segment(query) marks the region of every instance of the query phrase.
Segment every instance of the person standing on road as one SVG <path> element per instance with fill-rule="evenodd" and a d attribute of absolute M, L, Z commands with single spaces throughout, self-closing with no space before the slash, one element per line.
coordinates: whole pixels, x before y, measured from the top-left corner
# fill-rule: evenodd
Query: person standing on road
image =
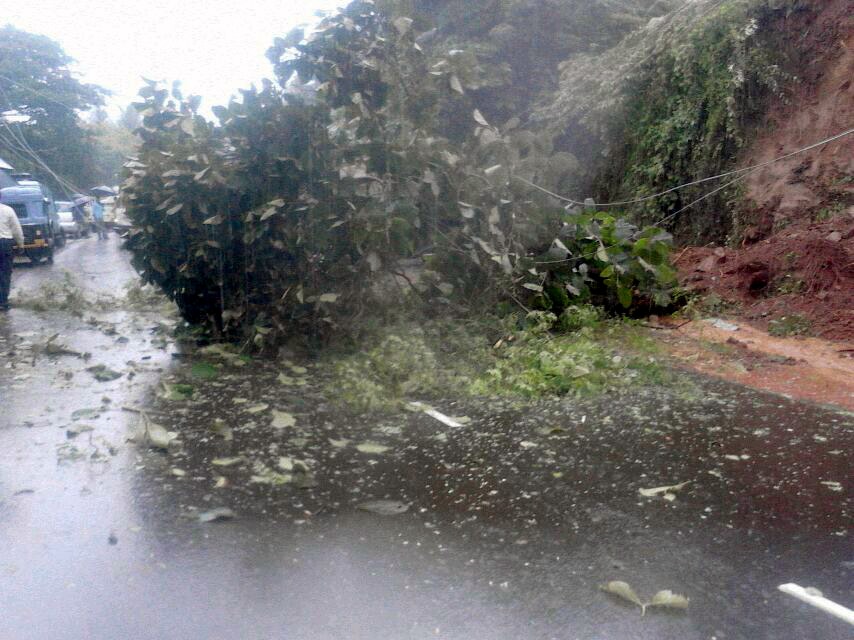
<path fill-rule="evenodd" d="M 106 229 L 104 223 L 104 210 L 103 206 L 97 198 L 92 203 L 92 213 L 95 227 L 98 235 L 98 239 L 106 239 L 107 237 Z"/>
<path fill-rule="evenodd" d="M 20 246 L 24 246 L 24 238 L 22 229 L 15 211 L 7 205 L 0 204 L 0 311 L 6 311 L 9 307 L 8 299 L 11 286 L 11 278 L 14 259 L 13 248 L 16 243 Z"/>

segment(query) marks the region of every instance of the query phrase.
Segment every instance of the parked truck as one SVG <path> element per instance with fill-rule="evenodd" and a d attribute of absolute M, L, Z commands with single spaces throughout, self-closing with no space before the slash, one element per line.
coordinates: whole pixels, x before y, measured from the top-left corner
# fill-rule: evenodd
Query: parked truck
<path fill-rule="evenodd" d="M 64 245 L 65 240 L 51 192 L 46 186 L 32 179 L 26 174 L 12 174 L 16 185 L 0 188 L 0 202 L 9 206 L 14 210 L 18 217 L 24 233 L 25 244 L 21 250 L 33 263 L 52 262 L 54 249 Z"/>

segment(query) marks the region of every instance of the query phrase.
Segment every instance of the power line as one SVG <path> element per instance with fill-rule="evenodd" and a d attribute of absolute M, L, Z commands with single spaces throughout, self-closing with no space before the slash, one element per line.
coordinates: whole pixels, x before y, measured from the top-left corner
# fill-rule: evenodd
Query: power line
<path fill-rule="evenodd" d="M 59 175 L 50 168 L 47 164 L 29 144 L 26 139 L 20 124 L 18 123 L 19 133 L 17 137 L 6 120 L 0 117 L 4 126 L 9 132 L 13 140 L 23 147 L 23 151 L 34 159 L 36 163 L 51 175 L 56 181 L 58 185 L 70 190 L 70 193 L 84 193 L 81 189 Z M 68 109 L 73 112 L 75 109 L 41 92 L 21 84 L 1 74 L 0 78 L 23 89 L 31 92 Z M 11 110 L 16 110 L 8 95 L 4 89 L 0 86 L 0 91 L 5 101 Z"/>
<path fill-rule="evenodd" d="M 0 120 L 13 140 L 22 147 L 22 150 L 28 155 L 51 176 L 54 178 L 59 186 L 70 190 L 70 194 L 77 193 L 84 193 L 81 189 L 56 173 L 49 166 L 29 144 L 27 141 L 20 124 L 18 124 L 19 132 L 17 136 L 6 120 L 0 117 Z M 13 109 L 11 101 L 3 88 L 0 86 L 0 92 L 8 105 Z"/>
<path fill-rule="evenodd" d="M 654 223 L 652 227 L 658 227 L 664 224 L 678 215 L 702 201 L 708 198 L 747 177 L 759 169 L 754 168 L 695 200 L 694 201 Z M 537 264 L 575 263 L 596 256 L 599 250 L 599 249 L 591 253 L 568 258 L 564 260 L 553 261 L 538 263 Z M 615 243 L 608 245 L 602 244 L 600 248 L 607 250 L 617 247 L 619 243 Z M 641 230 L 637 230 L 631 237 L 633 238 Z"/>
<path fill-rule="evenodd" d="M 3 125 L 8 131 L 13 140 L 20 146 L 20 150 L 30 157 L 53 178 L 54 178 L 59 186 L 69 189 L 71 193 L 83 193 L 79 188 L 53 171 L 50 167 L 27 142 L 22 133 L 17 137 L 11 127 L 4 120 Z"/>
<path fill-rule="evenodd" d="M 0 75 L 0 79 L 4 80 L 27 91 L 40 96 L 47 100 L 72 111 L 79 110 L 76 108 L 68 105 L 44 93 L 20 83 L 3 75 Z"/>
<path fill-rule="evenodd" d="M 742 180 L 764 167 L 804 152 L 824 145 L 854 133 L 854 129 L 852 129 L 817 143 L 808 146 L 775 159 L 699 181 L 690 184 L 696 184 L 713 179 L 739 174 L 733 179 L 711 191 L 674 212 L 657 221 L 652 226 L 658 227 L 673 219 L 681 213 L 721 191 Z M 592 253 L 575 256 L 562 260 L 544 262 L 540 264 L 574 263 L 594 257 L 598 253 L 598 249 Z M 529 184 L 553 196 L 563 200 L 567 200 L 534 184 Z M 615 243 L 610 245 L 604 245 L 600 247 L 607 251 L 619 245 Z M 576 204 L 584 205 L 584 203 L 572 201 Z M 520 179 L 525 182 L 530 181 Z M 635 232 L 634 236 L 639 232 Z"/>
<path fill-rule="evenodd" d="M 593 206 L 600 207 L 620 206 L 640 203 L 656 199 L 660 197 L 685 188 L 743 173 L 746 175 L 754 171 L 835 141 L 854 133 L 854 128 L 846 131 L 788 154 L 754 165 L 730 171 L 680 185 L 652 195 L 634 198 L 629 200 L 601 203 L 594 203 Z M 559 200 L 574 205 L 586 206 L 586 203 L 557 194 L 519 176 L 512 176 L 516 179 Z"/>

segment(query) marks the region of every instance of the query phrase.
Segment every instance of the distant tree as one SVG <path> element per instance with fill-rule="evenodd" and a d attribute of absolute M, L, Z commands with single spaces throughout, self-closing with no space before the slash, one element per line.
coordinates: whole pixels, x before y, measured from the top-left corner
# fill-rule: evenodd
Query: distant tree
<path fill-rule="evenodd" d="M 105 184 L 111 186 L 119 184 L 123 167 L 128 157 L 135 153 L 141 141 L 121 120 L 117 123 L 108 118 L 104 119 L 97 118 L 95 122 L 87 126 L 87 131 L 91 136 L 93 147 L 91 158 L 90 178 L 86 186 Z"/>
<path fill-rule="evenodd" d="M 44 36 L 28 33 L 9 26 L 0 28 L 0 112 L 11 112 L 27 118 L 15 117 L 16 123 L 0 123 L 0 156 L 15 164 L 16 168 L 34 173 L 60 192 L 67 191 L 63 182 L 82 188 L 90 187 L 95 180 L 96 150 L 91 131 L 86 128 L 80 114 L 102 105 L 107 91 L 97 86 L 80 82 L 69 69 L 72 60 L 56 42 Z M 43 167 L 42 162 L 64 180 L 58 181 Z"/>
<path fill-rule="evenodd" d="M 141 118 L 137 109 L 131 105 L 130 105 L 122 110 L 118 120 L 119 125 L 131 132 L 133 132 L 140 127 L 142 123 Z"/>

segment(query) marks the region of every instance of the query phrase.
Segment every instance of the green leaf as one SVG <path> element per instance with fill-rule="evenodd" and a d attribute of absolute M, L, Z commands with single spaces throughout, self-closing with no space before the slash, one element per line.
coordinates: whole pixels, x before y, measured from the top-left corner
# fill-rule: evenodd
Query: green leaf
<path fill-rule="evenodd" d="M 195 362 L 191 367 L 191 373 L 192 377 L 207 380 L 212 380 L 218 377 L 220 372 L 214 365 L 204 362 Z"/>
<path fill-rule="evenodd" d="M 633 298 L 633 293 L 631 287 L 629 287 L 619 284 L 617 288 L 617 293 L 619 301 L 622 306 L 627 309 L 631 307 L 632 302 Z"/>
<path fill-rule="evenodd" d="M 107 382 L 115 380 L 122 377 L 122 373 L 110 369 L 104 365 L 95 365 L 97 366 L 88 367 L 87 371 L 91 373 L 98 382 Z"/>
<path fill-rule="evenodd" d="M 290 428 L 296 426 L 296 419 L 292 414 L 283 411 L 273 410 L 273 417 L 270 426 L 274 429 L 280 430 Z"/>
<path fill-rule="evenodd" d="M 679 609 L 687 609 L 689 606 L 689 600 L 685 597 L 679 594 L 675 594 L 670 590 L 663 590 L 656 593 L 646 607 L 663 607 Z"/>
<path fill-rule="evenodd" d="M 359 452 L 367 454 L 381 454 L 386 452 L 391 448 L 374 442 L 367 441 L 360 444 L 356 445 L 356 448 Z"/>

